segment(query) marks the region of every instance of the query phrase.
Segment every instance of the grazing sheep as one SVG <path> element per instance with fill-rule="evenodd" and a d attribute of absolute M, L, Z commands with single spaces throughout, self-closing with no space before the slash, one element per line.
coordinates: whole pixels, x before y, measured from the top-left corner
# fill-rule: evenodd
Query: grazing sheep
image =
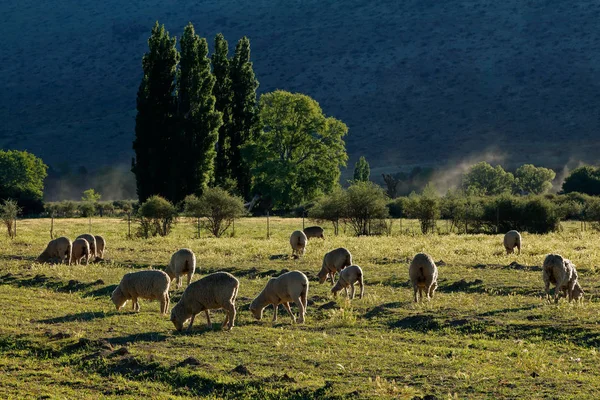
<path fill-rule="evenodd" d="M 308 240 L 304 232 L 300 231 L 294 231 L 290 237 L 290 242 L 292 249 L 292 257 L 298 258 L 300 256 L 305 254 L 306 246 Z"/>
<path fill-rule="evenodd" d="M 88 241 L 90 249 L 90 253 L 88 257 L 89 258 L 93 260 L 96 258 L 97 254 L 96 249 L 97 251 L 96 241 L 95 237 L 93 235 L 89 234 L 83 234 L 79 236 L 76 239 L 82 238 Z"/>
<path fill-rule="evenodd" d="M 279 304 L 283 304 L 295 324 L 296 318 L 290 308 L 289 302 L 292 301 L 299 307 L 299 314 L 298 323 L 304 323 L 307 306 L 307 297 L 309 286 L 309 281 L 305 274 L 299 271 L 290 271 L 268 281 L 265 287 L 252 302 L 250 306 L 250 311 L 256 319 L 261 320 L 263 315 L 263 310 L 267 305 L 272 304 L 274 308 L 273 322 L 277 320 L 277 310 Z"/>
<path fill-rule="evenodd" d="M 567 296 L 569 302 L 575 298 L 578 300 L 584 295 L 583 291 L 578 283 L 578 275 L 574 264 L 569 260 L 557 254 L 548 254 L 543 263 L 543 278 L 545 285 L 546 298 L 550 300 L 550 283 L 555 284 L 554 302 L 558 303 L 559 297 L 561 290 Z"/>
<path fill-rule="evenodd" d="M 514 248 L 517 247 L 518 249 L 518 253 L 520 256 L 521 248 L 521 237 L 520 233 L 515 230 L 511 230 L 505 234 L 504 239 L 504 245 L 507 254 L 514 254 Z"/>
<path fill-rule="evenodd" d="M 434 293 L 438 286 L 437 281 L 438 275 L 438 271 L 434 261 L 430 256 L 424 253 L 418 253 L 413 259 L 409 267 L 409 275 L 414 291 L 414 302 L 418 302 L 418 298 L 423 298 L 423 291 L 425 291 L 428 300 L 434 297 Z M 419 292 L 417 296 L 417 291 Z"/>
<path fill-rule="evenodd" d="M 160 301 L 160 311 L 163 315 L 167 313 L 170 301 L 168 292 L 170 281 L 169 277 L 165 272 L 158 270 L 146 270 L 125 274 L 117 287 L 110 296 L 118 311 L 128 300 L 132 300 L 132 308 L 135 312 L 140 310 L 138 298 Z"/>
<path fill-rule="evenodd" d="M 96 241 L 96 255 L 97 259 L 103 259 L 104 257 L 104 252 L 106 249 L 106 242 L 103 236 L 97 235 L 94 236 L 94 237 Z"/>
<path fill-rule="evenodd" d="M 361 268 L 357 265 L 352 265 L 342 270 L 339 275 L 338 280 L 331 290 L 332 293 L 335 297 L 340 290 L 345 289 L 346 296 L 348 296 L 348 288 L 349 286 L 351 289 L 350 299 L 354 299 L 355 295 L 355 288 L 354 284 L 358 281 L 360 288 L 360 293 L 359 298 L 362 299 L 364 294 L 364 288 L 363 273 Z"/>
<path fill-rule="evenodd" d="M 328 277 L 330 277 L 332 286 L 334 283 L 334 277 L 336 272 L 340 272 L 346 267 L 352 265 L 352 255 L 347 249 L 343 248 L 337 248 L 325 254 L 323 260 L 322 267 L 318 274 L 319 283 L 322 283 L 326 281 Z"/>
<path fill-rule="evenodd" d="M 236 314 L 235 302 L 239 287 L 239 281 L 232 275 L 226 272 L 218 272 L 208 275 L 189 285 L 185 290 L 180 300 L 171 311 L 171 319 L 177 331 L 181 331 L 185 322 L 191 318 L 187 331 L 191 330 L 196 315 L 205 310 L 207 321 L 207 325 L 210 329 L 213 326 L 210 319 L 209 310 L 214 309 L 225 309 L 227 314 L 222 326 L 223 329 L 230 329 L 234 326 L 234 322 Z"/>
<path fill-rule="evenodd" d="M 89 243 L 84 238 L 79 238 L 72 242 L 72 262 L 78 265 L 80 264 L 82 259 L 85 257 L 85 264 L 88 265 L 90 250 Z"/>
<path fill-rule="evenodd" d="M 182 275 L 187 274 L 187 285 L 189 286 L 196 269 L 196 259 L 192 250 L 184 248 L 177 251 L 172 255 L 169 263 L 165 271 L 169 276 L 171 280 L 177 278 L 177 288 L 182 287 Z"/>
<path fill-rule="evenodd" d="M 308 239 L 314 238 L 318 238 L 325 239 L 324 236 L 324 230 L 322 227 L 318 226 L 312 226 L 304 229 L 303 231 L 307 238 Z"/>
<path fill-rule="evenodd" d="M 53 259 L 59 259 L 59 263 L 66 262 L 68 266 L 71 264 L 72 248 L 72 243 L 70 239 L 66 237 L 60 237 L 50 241 L 45 249 L 36 260 L 38 262 L 45 262 L 49 261 Z"/>

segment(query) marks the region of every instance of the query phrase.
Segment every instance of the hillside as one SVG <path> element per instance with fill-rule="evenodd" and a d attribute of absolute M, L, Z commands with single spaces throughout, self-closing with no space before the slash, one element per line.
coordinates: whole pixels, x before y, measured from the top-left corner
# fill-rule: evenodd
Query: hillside
<path fill-rule="evenodd" d="M 222 0 L 206 1 L 168 0 L 122 1 L 61 0 L 46 2 L 23 0 L 0 3 L 0 22 L 5 36 L 0 44 L 0 121 L 0 147 L 31 150 L 57 169 L 84 166 L 89 170 L 102 165 L 130 166 L 135 110 L 135 100 L 147 38 L 155 19 L 165 24 L 172 34 L 179 36 L 188 20 L 193 22 L 198 33 L 212 41 L 215 34 L 222 31 L 232 47 L 240 36 L 249 35 L 261 92 L 279 89 L 303 92 L 318 100 L 327 114 L 345 121 L 350 128 L 347 144 L 352 163 L 364 154 L 376 172 L 396 171 L 404 166 L 433 164 L 444 165 L 465 157 L 480 159 L 491 154 L 507 163 L 534 162 L 556 168 L 572 160 L 595 162 L 600 151 L 597 82 L 600 3 L 496 1 L 377 1 L 351 0 L 340 2 L 263 0 L 259 1 Z"/>

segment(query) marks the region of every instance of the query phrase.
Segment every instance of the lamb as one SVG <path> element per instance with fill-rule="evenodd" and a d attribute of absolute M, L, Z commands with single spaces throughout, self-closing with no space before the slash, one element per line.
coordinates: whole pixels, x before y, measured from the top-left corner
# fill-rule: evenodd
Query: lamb
<path fill-rule="evenodd" d="M 579 300 L 584 294 L 582 289 L 578 282 L 578 275 L 574 264 L 569 260 L 557 254 L 548 254 L 543 263 L 543 278 L 545 285 L 546 298 L 550 300 L 550 283 L 555 284 L 554 302 L 558 303 L 559 297 L 561 290 L 568 298 L 569 302 L 574 299 Z"/>
<path fill-rule="evenodd" d="M 104 257 L 104 252 L 106 248 L 106 242 L 103 236 L 97 235 L 94 236 L 94 237 L 96 241 L 96 256 L 98 261 L 98 259 L 102 260 Z"/>
<path fill-rule="evenodd" d="M 265 287 L 252 302 L 250 306 L 250 311 L 257 320 L 261 320 L 263 315 L 263 310 L 267 305 L 272 304 L 274 308 L 273 322 L 277 320 L 277 310 L 279 304 L 283 304 L 285 308 L 290 315 L 295 324 L 296 318 L 290 308 L 289 302 L 292 301 L 299 307 L 299 314 L 298 323 L 304 323 L 307 306 L 307 298 L 309 286 L 309 281 L 305 274 L 299 271 L 290 271 L 268 281 Z"/>
<path fill-rule="evenodd" d="M 234 322 L 236 315 L 235 302 L 239 287 L 239 281 L 232 275 L 226 272 L 218 272 L 208 275 L 189 285 L 185 290 L 180 300 L 171 311 L 171 319 L 177 331 L 181 331 L 185 322 L 191 318 L 187 331 L 191 330 L 196 315 L 202 311 L 205 311 L 207 320 L 207 327 L 212 328 L 212 324 L 210 319 L 209 310 L 214 309 L 225 309 L 227 314 L 222 326 L 223 329 L 230 329 L 234 326 Z"/>
<path fill-rule="evenodd" d="M 80 264 L 82 259 L 85 257 L 85 264 L 88 265 L 90 250 L 89 244 L 86 239 L 81 238 L 77 238 L 72 244 L 72 262 L 78 265 Z"/>
<path fill-rule="evenodd" d="M 336 272 L 340 272 L 346 267 L 352 265 L 352 255 L 347 249 L 343 248 L 337 248 L 325 254 L 323 260 L 322 267 L 318 274 L 319 283 L 322 283 L 326 281 L 328 277 L 330 277 L 332 286 L 334 283 L 334 277 Z"/>
<path fill-rule="evenodd" d="M 125 274 L 116 289 L 112 292 L 111 299 L 115 305 L 117 310 L 121 309 L 128 300 L 133 300 L 132 308 L 135 312 L 140 310 L 138 298 L 160 301 L 160 310 L 161 314 L 166 314 L 168 310 L 170 300 L 168 292 L 170 281 L 169 277 L 165 272 L 158 270 L 144 270 Z"/>
<path fill-rule="evenodd" d="M 514 254 L 514 248 L 517 247 L 519 256 L 521 252 L 521 237 L 520 233 L 515 230 L 511 230 L 505 234 L 504 239 L 504 246 L 506 250 L 506 254 Z"/>
<path fill-rule="evenodd" d="M 290 237 L 290 242 L 292 249 L 292 257 L 297 258 L 301 255 L 305 254 L 306 247 L 308 239 L 304 232 L 300 231 L 294 231 Z"/>
<path fill-rule="evenodd" d="M 50 241 L 45 249 L 36 260 L 38 262 L 46 262 L 52 259 L 59 259 L 61 264 L 64 261 L 67 265 L 71 265 L 72 247 L 72 243 L 70 239 L 66 237 L 60 237 Z"/>
<path fill-rule="evenodd" d="M 434 261 L 430 256 L 424 253 L 418 253 L 413 259 L 409 267 L 409 275 L 414 291 L 414 302 L 418 302 L 418 298 L 423 298 L 423 291 L 425 291 L 428 300 L 430 300 L 434 297 L 434 293 L 438 286 L 437 281 L 438 275 L 438 271 Z M 417 296 L 417 291 L 419 292 Z"/>
<path fill-rule="evenodd" d="M 362 299 L 364 294 L 364 290 L 363 273 L 362 269 L 357 265 L 352 265 L 347 267 L 340 272 L 338 280 L 331 290 L 332 293 L 335 297 L 340 290 L 345 289 L 346 296 L 348 296 L 348 287 L 352 288 L 351 289 L 351 299 L 354 299 L 355 295 L 355 288 L 354 284 L 358 281 L 360 288 L 360 293 L 359 298 Z"/>
<path fill-rule="evenodd" d="M 307 239 L 316 238 L 320 238 L 324 240 L 324 230 L 322 227 L 318 226 L 312 226 L 304 229 L 303 231 L 307 238 Z"/>
<path fill-rule="evenodd" d="M 196 259 L 192 250 L 184 248 L 177 251 L 172 255 L 169 263 L 165 271 L 169 276 L 171 280 L 177 278 L 177 288 L 182 287 L 182 281 L 181 276 L 187 273 L 187 285 L 189 286 L 196 269 Z"/>
<path fill-rule="evenodd" d="M 95 258 L 97 254 L 96 250 L 97 248 L 96 244 L 96 240 L 94 236 L 90 234 L 83 234 L 79 236 L 76 239 L 82 238 L 88 241 L 90 249 L 90 253 L 88 257 L 88 258 L 95 259 Z"/>

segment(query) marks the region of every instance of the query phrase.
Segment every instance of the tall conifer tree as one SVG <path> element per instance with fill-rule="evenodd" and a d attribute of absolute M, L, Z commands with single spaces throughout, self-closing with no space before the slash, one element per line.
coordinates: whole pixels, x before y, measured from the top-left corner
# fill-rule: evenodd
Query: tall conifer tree
<path fill-rule="evenodd" d="M 231 118 L 230 126 L 227 130 L 230 140 L 230 148 L 227 155 L 231 168 L 233 177 L 237 182 L 238 189 L 244 198 L 249 198 L 251 180 L 249 164 L 242 158 L 242 148 L 249 141 L 256 139 L 260 130 L 260 124 L 256 96 L 258 85 L 250 58 L 250 40 L 244 36 L 237 44 L 234 56 L 230 64 L 230 74 L 232 89 Z"/>
<path fill-rule="evenodd" d="M 182 145 L 177 147 L 178 167 L 177 175 L 179 183 L 174 201 L 179 201 L 189 194 L 195 194 L 200 196 L 209 183 L 214 180 L 215 145 L 217 141 L 219 128 L 222 124 L 221 113 L 215 109 L 215 97 L 213 93 L 215 78 L 211 72 L 210 61 L 208 57 L 208 46 L 206 40 L 195 34 L 194 26 L 190 23 L 185 27 L 181 42 L 181 52 L 180 73 L 178 81 L 178 110 L 180 134 Z"/>
<path fill-rule="evenodd" d="M 227 179 L 232 179 L 232 173 L 228 157 L 230 150 L 230 143 L 229 130 L 231 127 L 231 113 L 232 91 L 230 73 L 230 68 L 228 44 L 223 35 L 219 33 L 215 38 L 215 50 L 211 57 L 213 71 L 216 81 L 213 90 L 216 100 L 215 108 L 222 113 L 222 117 L 223 123 L 219 130 L 215 170 L 215 181 L 217 185 L 223 185 Z"/>
<path fill-rule="evenodd" d="M 171 38 L 163 26 L 156 23 L 148 40 L 149 50 L 142 58 L 143 76 L 137 95 L 137 111 L 135 133 L 135 138 L 133 145 L 136 155 L 132 170 L 136 176 L 138 198 L 142 202 L 152 195 L 157 194 L 169 197 L 168 181 L 170 177 L 172 161 L 172 138 L 176 131 L 174 127 L 174 121 L 176 109 L 176 101 L 174 93 L 176 70 L 179 59 L 179 54 L 176 48 L 176 37 Z"/>

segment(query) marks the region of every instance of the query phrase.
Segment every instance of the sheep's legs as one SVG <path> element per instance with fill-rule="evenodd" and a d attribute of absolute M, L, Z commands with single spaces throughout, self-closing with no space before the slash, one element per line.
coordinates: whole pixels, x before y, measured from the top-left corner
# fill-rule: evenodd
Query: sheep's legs
<path fill-rule="evenodd" d="M 293 299 L 294 303 L 295 302 L 299 309 L 299 314 L 298 323 L 304 323 L 305 319 L 305 307 L 299 295 L 298 297 Z M 295 323 L 296 321 L 295 317 L 291 314 L 291 310 L 289 310 L 289 303 L 287 303 L 288 305 L 288 310 L 292 316 L 294 320 Z"/>
<path fill-rule="evenodd" d="M 273 304 L 274 312 L 272 321 L 275 322 L 277 321 L 277 314 L 278 308 L 278 304 Z"/>
<path fill-rule="evenodd" d="M 351 284 L 350 289 L 350 293 L 351 299 L 354 299 L 355 297 L 355 288 L 354 284 L 355 283 Z"/>
<path fill-rule="evenodd" d="M 330 275 L 331 283 L 332 287 L 334 284 L 334 280 L 335 272 L 330 272 L 329 275 Z"/>
<path fill-rule="evenodd" d="M 178 276 L 177 279 L 177 289 L 181 288 L 182 284 L 182 280 L 181 276 Z"/>
<path fill-rule="evenodd" d="M 227 308 L 226 311 L 226 318 L 222 326 L 223 329 L 231 329 L 234 325 L 234 321 L 236 314 L 235 305 L 230 303 Z"/>
<path fill-rule="evenodd" d="M 359 279 L 360 293 L 359 298 L 362 299 L 364 294 L 364 282 L 361 275 L 360 281 Z"/>
<path fill-rule="evenodd" d="M 205 311 L 207 322 L 207 328 L 211 329 L 212 327 L 212 323 L 210 319 L 210 316 L 209 311 L 207 308 Z"/>
<path fill-rule="evenodd" d="M 348 297 L 348 287 L 346 287 L 344 288 L 346 297 Z"/>
<path fill-rule="evenodd" d="M 290 315 L 294 323 L 296 322 L 296 318 L 293 314 L 290 307 L 289 302 L 284 302 L 283 305 L 284 307 Z M 293 300 L 296 302 L 300 308 L 302 307 L 301 302 L 299 304 L 299 297 L 297 300 Z"/>
<path fill-rule="evenodd" d="M 414 298 L 414 302 L 418 302 L 418 296 L 417 294 L 418 288 L 416 284 L 414 286 L 413 284 Z"/>
<path fill-rule="evenodd" d="M 187 286 L 189 286 L 191 281 L 192 275 L 190 272 L 187 277 Z"/>
<path fill-rule="evenodd" d="M 191 331 L 193 324 L 196 314 L 193 314 L 191 318 L 190 323 L 187 329 L 187 331 Z"/>

